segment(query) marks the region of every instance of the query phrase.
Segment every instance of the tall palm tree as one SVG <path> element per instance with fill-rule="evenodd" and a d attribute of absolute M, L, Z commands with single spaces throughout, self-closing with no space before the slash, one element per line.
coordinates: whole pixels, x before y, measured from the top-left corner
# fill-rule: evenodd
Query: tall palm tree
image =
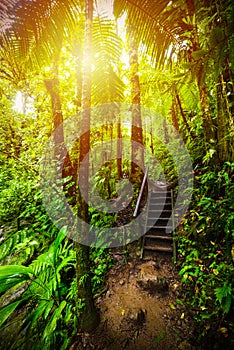
<path fill-rule="evenodd" d="M 222 4 L 218 1 L 213 2 L 211 6 L 205 7 L 204 1 L 186 1 L 178 0 L 174 1 L 156 0 L 149 1 L 145 0 L 116 0 L 114 3 L 115 15 L 120 16 L 123 12 L 127 12 L 127 23 L 134 22 L 137 31 L 132 31 L 132 36 L 134 36 L 144 44 L 148 53 L 150 53 L 157 67 L 161 68 L 169 63 L 173 53 L 181 53 L 184 58 L 184 63 L 186 63 L 192 79 L 197 81 L 197 85 L 200 97 L 200 106 L 203 124 L 204 140 L 209 150 L 211 144 L 217 150 L 220 146 L 220 152 L 226 154 L 221 156 L 222 159 L 233 158 L 233 151 L 229 151 L 229 156 L 227 153 L 227 141 L 222 131 L 223 126 L 227 122 L 230 126 L 226 129 L 230 135 L 231 120 L 224 122 L 220 124 L 218 135 L 216 132 L 217 126 L 210 107 L 209 94 L 205 78 L 207 70 L 215 82 L 218 73 L 227 67 L 227 61 L 230 69 L 234 57 L 233 50 L 234 35 L 232 29 L 233 27 L 233 0 L 225 0 Z M 217 93 L 217 100 L 218 114 L 222 114 L 220 107 L 224 105 L 220 99 L 222 95 L 219 90 Z M 201 29 L 198 33 L 197 27 L 201 24 L 208 23 L 206 27 L 207 32 L 203 35 Z M 229 70 L 229 81 L 232 81 L 233 69 L 231 67 L 231 75 Z M 230 99 L 230 90 L 228 94 L 224 93 L 226 100 Z M 219 18 L 215 25 L 214 18 Z M 226 16 L 226 24 L 223 22 Z M 231 112 L 226 110 L 229 116 Z M 208 42 L 208 46 L 203 45 Z M 222 149 L 222 144 L 226 151 Z M 222 21 L 220 17 L 222 12 Z M 209 70 L 211 66 L 213 71 Z M 223 120 L 222 116 L 219 120 Z"/>
<path fill-rule="evenodd" d="M 128 38 L 129 52 L 130 74 L 131 91 L 132 115 L 132 129 L 131 133 L 132 147 L 131 175 L 132 178 L 135 178 L 139 169 L 139 182 L 141 182 L 142 175 L 142 171 L 144 164 L 144 158 L 143 147 L 140 146 L 143 145 L 143 134 L 142 130 L 141 109 L 141 91 L 139 77 L 138 47 L 136 39 L 132 38 L 130 32 L 132 27 L 128 26 L 128 30 L 129 34 Z"/>
<path fill-rule="evenodd" d="M 75 23 L 80 17 L 79 11 L 83 10 L 79 1 L 49 1 L 49 0 L 33 2 L 26 0 L 22 2 L 12 1 L 12 21 L 8 31 L 2 31 L 2 43 L 5 48 L 12 49 L 16 58 L 21 62 L 25 62 L 32 67 L 39 67 L 46 62 L 51 63 L 51 56 L 53 60 L 50 78 L 45 81 L 48 92 L 51 98 L 54 129 L 63 123 L 63 118 L 59 88 L 58 70 L 59 54 L 63 37 L 76 29 Z M 110 102 L 114 95 L 121 99 L 123 95 L 121 90 L 123 85 L 112 68 L 111 64 L 119 54 L 117 37 L 110 28 L 110 23 L 99 18 L 96 22 L 95 32 L 93 28 L 93 1 L 87 0 L 85 4 L 85 20 L 84 59 L 87 63 L 83 68 L 81 109 L 81 120 L 80 129 L 81 133 L 79 155 L 80 164 L 90 148 L 90 132 L 81 132 L 90 128 L 91 87 L 92 83 L 90 61 L 85 59 L 92 56 L 92 36 L 96 37 L 94 49 L 99 50 L 99 60 L 103 60 L 96 65 L 102 67 L 108 66 L 107 75 L 109 81 L 109 86 L 111 93 L 108 100 L 95 99 L 101 102 Z M 98 324 L 98 315 L 94 306 L 91 286 L 89 252 L 89 247 L 76 243 L 77 259 L 77 283 L 78 299 L 83 301 L 85 305 L 80 319 L 80 327 L 88 332 Z M 59 127 L 60 134 L 55 133 L 55 143 L 60 151 L 59 157 L 67 154 L 65 166 L 71 166 L 70 158 L 64 144 L 63 128 Z M 84 199 L 80 196 L 79 215 L 84 222 L 88 222 L 88 206 Z M 83 173 L 79 174 L 83 189 L 88 191 L 88 166 Z M 102 90 L 106 92 L 106 80 L 102 78 L 102 84 L 96 84 L 94 91 L 96 95 Z M 64 177 L 70 174 L 64 171 Z M 81 234 L 87 234 L 87 232 L 81 230 Z M 82 310 L 78 309 L 79 315 Z"/>
<path fill-rule="evenodd" d="M 90 138 L 91 98 L 92 76 L 92 68 L 89 60 L 92 56 L 92 39 L 93 17 L 93 0 L 85 0 L 85 26 L 84 49 L 84 64 L 82 93 L 81 108 L 81 122 L 80 126 L 81 132 L 79 151 L 79 163 L 81 164 L 85 157 L 89 157 L 90 145 Z M 93 330 L 99 324 L 99 317 L 94 305 L 91 282 L 90 271 L 89 246 L 81 244 L 77 242 L 76 247 L 77 271 L 78 299 L 80 299 L 84 305 L 82 312 L 82 316 L 80 320 L 80 328 L 88 332 Z M 79 228 L 81 236 L 86 236 L 88 235 L 86 223 L 89 221 L 89 216 L 87 199 L 89 195 L 89 159 L 79 174 L 79 181 L 84 191 L 83 196 L 79 196 L 79 212 L 78 214 L 82 220 L 83 225 Z"/>

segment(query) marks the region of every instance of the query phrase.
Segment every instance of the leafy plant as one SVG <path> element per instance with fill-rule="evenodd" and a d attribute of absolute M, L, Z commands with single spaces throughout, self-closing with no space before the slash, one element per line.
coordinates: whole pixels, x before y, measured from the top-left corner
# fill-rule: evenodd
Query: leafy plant
<path fill-rule="evenodd" d="M 29 346 L 28 341 L 34 349 L 44 348 L 51 349 L 58 346 L 63 350 L 68 346 L 70 335 L 74 329 L 75 316 L 74 312 L 75 294 L 72 299 L 69 291 L 74 275 L 75 254 L 66 238 L 65 234 L 62 229 L 58 234 L 57 238 L 51 244 L 47 252 L 40 255 L 27 267 L 18 265 L 4 266 L 0 266 L 1 289 L 1 293 L 6 292 L 10 289 L 14 288 L 25 283 L 25 288 L 19 297 L 20 299 L 9 304 L 1 309 L 1 313 L 6 315 L 2 320 L 1 327 L 13 313 L 20 304 L 26 303 L 28 311 L 22 320 L 22 325 L 17 338 L 11 348 L 24 348 Z M 4 294 L 0 299 L 4 299 Z M 69 271 L 73 271 L 71 275 Z"/>
<path fill-rule="evenodd" d="M 106 289 L 105 281 L 106 275 L 108 271 L 113 265 L 113 258 L 112 258 L 108 249 L 104 249 L 98 248 L 100 249 L 92 249 L 91 254 L 91 260 L 93 261 L 92 268 L 92 286 L 94 295 L 97 294 L 99 295 L 101 291 Z"/>
<path fill-rule="evenodd" d="M 234 166 L 229 163 L 225 163 L 223 167 L 218 173 L 208 172 L 196 176 L 196 180 L 200 184 L 195 190 L 195 197 L 191 209 L 183 223 L 183 234 L 179 235 L 179 251 L 182 261 L 179 274 L 182 276 L 182 282 L 186 287 L 187 292 L 186 296 L 187 302 L 195 314 L 195 319 L 199 322 L 205 323 L 209 321 L 209 326 L 203 328 L 201 335 L 203 336 L 217 333 L 222 324 L 233 333 L 233 327 L 231 322 L 229 322 L 229 315 L 233 312 L 234 270 L 231 249 L 233 242 L 233 215 L 231 209 L 233 205 L 233 187 L 230 170 Z"/>

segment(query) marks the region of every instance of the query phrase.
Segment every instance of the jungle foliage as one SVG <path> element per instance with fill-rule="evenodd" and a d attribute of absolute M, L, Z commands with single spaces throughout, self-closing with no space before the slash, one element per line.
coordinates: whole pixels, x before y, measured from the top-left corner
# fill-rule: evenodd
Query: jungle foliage
<path fill-rule="evenodd" d="M 109 203 L 116 201 L 129 178 L 133 186 L 133 197 L 125 217 L 127 223 L 136 203 L 142 172 L 132 164 L 143 159 L 140 148 L 134 150 L 117 140 L 133 140 L 145 146 L 158 161 L 153 162 L 148 153 L 144 154 L 144 164 L 155 164 L 150 170 L 150 180 L 167 180 L 177 193 L 178 189 L 178 172 L 175 163 L 180 162 L 182 166 L 187 161 L 177 152 L 175 161 L 169 149 L 178 149 L 183 142 L 188 149 L 194 172 L 193 196 L 186 214 L 177 228 L 178 268 L 185 291 L 184 299 L 197 323 L 201 343 L 210 346 L 212 338 L 216 340 L 213 349 L 234 346 L 233 300 L 234 290 L 234 240 L 233 189 L 234 152 L 233 135 L 234 96 L 234 5 L 233 0 L 218 1 L 190 0 L 161 1 L 120 0 L 112 2 L 87 0 L 83 1 L 32 1 L 2 0 L 0 6 L 0 136 L 0 326 L 2 334 L 3 347 L 11 349 L 68 349 L 79 330 L 85 328 L 84 311 L 105 289 L 106 272 L 113 266 L 112 250 L 103 246 L 104 238 L 101 231 L 95 246 L 87 248 L 72 240 L 66 226 L 53 221 L 45 209 L 41 185 L 44 180 L 40 169 L 46 143 L 53 137 L 55 161 L 61 166 L 63 191 L 73 213 L 78 214 L 92 226 L 104 229 L 115 227 L 119 214 L 105 212 L 105 205 L 98 208 L 86 206 L 81 196 L 77 177 L 79 166 L 90 149 L 108 143 L 114 159 L 101 151 L 89 158 L 88 169 L 92 186 L 90 193 Z M 64 141 L 69 139 L 66 128 L 54 137 L 52 132 L 72 115 L 78 115 L 73 124 L 79 130 L 89 130 L 70 150 L 64 149 Z M 122 105 L 138 104 L 138 108 L 128 110 L 129 117 L 127 121 L 121 110 Z M 104 105 L 101 114 L 91 114 L 90 109 Z M 101 165 L 97 171 L 93 167 L 98 158 Z M 55 207 L 62 205 L 55 197 Z M 126 233 L 125 244 L 131 240 Z M 67 154 L 65 161 L 60 155 Z"/>

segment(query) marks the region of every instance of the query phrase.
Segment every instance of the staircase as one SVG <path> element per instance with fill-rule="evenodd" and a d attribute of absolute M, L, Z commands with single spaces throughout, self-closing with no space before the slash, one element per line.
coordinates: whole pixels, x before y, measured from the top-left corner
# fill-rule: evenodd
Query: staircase
<path fill-rule="evenodd" d="M 157 255 L 162 254 L 173 254 L 175 260 L 175 247 L 173 239 L 173 221 L 174 220 L 170 219 L 172 213 L 173 205 L 173 195 L 172 191 L 168 189 L 163 191 L 160 188 L 151 193 L 149 201 L 149 206 L 147 216 L 147 221 L 146 226 L 147 231 L 143 238 L 141 256 L 142 259 L 154 259 Z"/>

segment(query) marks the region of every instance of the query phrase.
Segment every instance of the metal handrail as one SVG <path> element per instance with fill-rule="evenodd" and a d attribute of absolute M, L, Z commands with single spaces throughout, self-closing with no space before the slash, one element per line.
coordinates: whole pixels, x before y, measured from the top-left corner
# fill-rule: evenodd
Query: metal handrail
<path fill-rule="evenodd" d="M 149 167 L 147 165 L 146 169 L 142 182 L 140 191 L 138 197 L 135 210 L 134 209 L 133 217 L 135 218 L 137 215 L 139 210 L 140 204 L 144 189 L 146 181 L 147 180 Z"/>
<path fill-rule="evenodd" d="M 171 189 L 172 211 L 172 227 L 173 243 L 173 261 L 175 265 L 177 258 L 176 244 L 175 237 L 175 220 L 174 203 L 174 198 L 173 189 Z"/>

